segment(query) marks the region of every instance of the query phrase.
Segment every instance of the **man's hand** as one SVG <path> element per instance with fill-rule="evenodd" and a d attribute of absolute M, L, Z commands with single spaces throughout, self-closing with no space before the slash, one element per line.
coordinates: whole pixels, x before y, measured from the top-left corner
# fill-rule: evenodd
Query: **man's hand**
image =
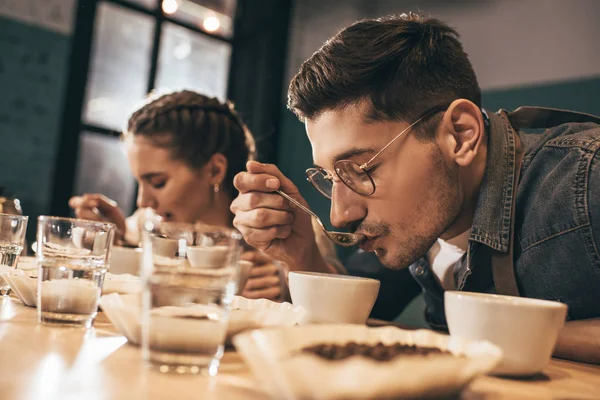
<path fill-rule="evenodd" d="M 239 190 L 240 194 L 231 204 L 231 211 L 235 214 L 234 225 L 242 234 L 248 244 L 259 250 L 263 251 L 274 259 L 284 261 L 293 269 L 320 271 L 329 271 L 329 267 L 325 263 L 317 248 L 314 232 L 311 223 L 310 216 L 293 206 L 290 202 L 273 191 L 280 189 L 300 202 L 306 205 L 305 201 L 300 195 L 295 185 L 281 173 L 277 166 L 250 161 L 247 165 L 248 172 L 239 173 L 234 180 L 235 187 Z"/>
<path fill-rule="evenodd" d="M 600 364 L 600 319 L 587 319 L 589 320 L 568 321 L 560 332 L 554 352 L 555 357 L 577 361 L 596 364 Z"/>

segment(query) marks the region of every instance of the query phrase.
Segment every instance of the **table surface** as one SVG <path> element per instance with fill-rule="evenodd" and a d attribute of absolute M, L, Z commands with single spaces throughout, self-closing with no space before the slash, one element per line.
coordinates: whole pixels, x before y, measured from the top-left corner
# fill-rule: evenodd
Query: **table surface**
<path fill-rule="evenodd" d="M 5 399 L 80 399 L 93 400 L 116 399 L 156 399 L 171 398 L 180 400 L 196 398 L 209 399 L 266 399 L 267 396 L 236 352 L 226 352 L 218 377 L 164 374 L 147 369 L 142 362 L 139 348 L 128 344 L 125 338 L 117 333 L 102 313 L 98 314 L 93 329 L 89 330 L 41 325 L 36 323 L 36 310 L 22 305 L 17 299 L 11 297 L 0 300 L 0 398 Z M 506 379 L 486 376 L 477 379 L 461 393 L 460 399 L 600 399 L 600 367 L 554 359 L 539 376 L 529 379 Z"/>

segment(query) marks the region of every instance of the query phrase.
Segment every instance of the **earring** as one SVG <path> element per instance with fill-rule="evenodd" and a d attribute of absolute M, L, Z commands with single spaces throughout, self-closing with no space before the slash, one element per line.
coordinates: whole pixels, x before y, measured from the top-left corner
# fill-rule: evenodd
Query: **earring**
<path fill-rule="evenodd" d="M 218 193 L 220 189 L 220 185 L 218 184 L 214 184 L 213 187 L 214 193 Z"/>

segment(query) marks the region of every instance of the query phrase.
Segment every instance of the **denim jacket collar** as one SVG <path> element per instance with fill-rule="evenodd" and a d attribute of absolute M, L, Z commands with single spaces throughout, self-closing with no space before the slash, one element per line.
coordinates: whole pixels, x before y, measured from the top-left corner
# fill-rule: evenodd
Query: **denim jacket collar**
<path fill-rule="evenodd" d="M 544 129 L 570 122 L 589 122 L 600 123 L 600 118 L 589 114 L 543 107 L 521 107 L 511 113 L 501 110 L 495 114 L 489 114 L 490 126 L 488 132 L 488 138 L 486 168 L 480 189 L 470 237 L 467 255 L 457 262 L 454 268 L 455 281 L 460 291 L 464 288 L 468 277 L 475 266 L 471 265 L 474 254 L 477 250 L 476 244 L 480 243 L 498 252 L 507 253 L 512 235 L 511 228 L 512 199 L 516 193 L 514 186 L 515 178 L 515 157 L 518 146 L 522 146 L 519 134 L 515 127 L 519 127 L 535 129 Z"/>

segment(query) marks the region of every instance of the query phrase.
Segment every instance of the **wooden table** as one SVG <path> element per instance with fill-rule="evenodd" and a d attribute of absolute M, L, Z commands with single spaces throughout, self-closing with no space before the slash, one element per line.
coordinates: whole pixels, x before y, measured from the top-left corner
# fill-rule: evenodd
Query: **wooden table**
<path fill-rule="evenodd" d="M 91 400 L 120 399 L 216 399 L 220 400 L 237 399 L 267 399 L 266 395 L 245 365 L 235 352 L 227 353 L 224 358 L 219 376 L 213 378 L 198 376 L 162 374 L 148 369 L 142 364 L 139 348 L 127 344 L 124 337 L 116 333 L 110 324 L 100 312 L 93 329 L 87 331 L 77 328 L 54 327 L 36 324 L 36 310 L 23 306 L 16 298 L 0 299 L 0 398 L 10 400 L 82 399 Z M 542 375 L 532 379 L 512 380 L 490 377 L 479 378 L 460 394 L 462 399 L 600 399 L 600 367 L 553 359 Z"/>

